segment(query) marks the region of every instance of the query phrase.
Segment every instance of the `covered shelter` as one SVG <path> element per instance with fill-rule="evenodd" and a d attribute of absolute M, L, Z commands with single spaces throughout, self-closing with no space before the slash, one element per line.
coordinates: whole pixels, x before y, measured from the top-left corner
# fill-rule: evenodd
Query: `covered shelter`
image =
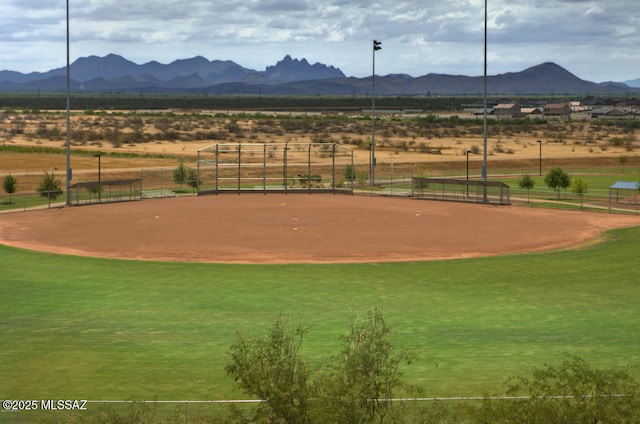
<path fill-rule="evenodd" d="M 609 201 L 617 203 L 630 203 L 637 204 L 637 194 L 640 187 L 640 183 L 634 182 L 617 181 L 609 187 Z M 620 200 L 622 195 L 622 201 Z"/>

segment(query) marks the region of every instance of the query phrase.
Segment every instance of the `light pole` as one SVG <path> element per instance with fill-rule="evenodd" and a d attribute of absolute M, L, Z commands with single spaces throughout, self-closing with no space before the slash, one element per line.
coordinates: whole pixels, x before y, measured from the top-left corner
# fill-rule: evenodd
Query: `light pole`
<path fill-rule="evenodd" d="M 541 140 L 537 140 L 537 143 L 539 143 L 539 175 L 542 176 L 542 142 Z"/>
<path fill-rule="evenodd" d="M 100 154 L 94 154 L 93 157 L 97 157 L 98 159 L 98 189 L 99 201 L 101 201 L 101 156 Z"/>
<path fill-rule="evenodd" d="M 381 45 L 382 43 L 376 40 L 373 40 L 372 61 L 372 110 L 371 114 L 372 120 L 372 129 L 371 146 L 370 171 L 371 177 L 370 182 L 372 186 L 375 184 L 375 168 L 376 164 L 375 151 L 375 52 L 381 49 Z"/>
<path fill-rule="evenodd" d="M 70 129 L 70 63 L 69 32 L 69 0 L 67 0 L 66 3 L 66 59 L 66 205 L 71 207 L 71 194 L 70 190 L 72 177 L 72 172 L 70 160 L 70 140 L 71 136 Z"/>
<path fill-rule="evenodd" d="M 487 25 L 488 18 L 487 7 L 487 0 L 485 0 L 484 5 L 484 64 L 483 87 L 484 94 L 483 97 L 483 142 L 484 146 L 483 153 L 483 164 L 482 173 L 483 181 L 486 182 L 488 176 L 487 163 L 488 125 L 488 104 L 487 97 L 488 93 L 487 82 Z M 486 202 L 486 195 L 485 200 Z"/>
<path fill-rule="evenodd" d="M 466 152 L 466 178 L 467 184 L 466 183 L 467 198 L 469 195 L 469 154 L 472 151 L 468 150 Z"/>

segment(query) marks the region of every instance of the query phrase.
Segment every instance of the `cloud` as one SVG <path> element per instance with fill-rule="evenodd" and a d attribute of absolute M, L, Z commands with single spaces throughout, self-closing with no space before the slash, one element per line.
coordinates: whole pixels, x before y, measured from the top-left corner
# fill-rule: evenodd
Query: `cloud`
<path fill-rule="evenodd" d="M 210 59 L 233 60 L 245 67 L 261 69 L 273 64 L 287 54 L 340 67 L 347 75 L 366 76 L 371 72 L 371 39 L 380 39 L 384 43 L 375 67 L 381 73 L 405 73 L 417 76 L 431 72 L 480 74 L 482 70 L 484 31 L 484 0 L 375 0 L 371 2 L 356 0 L 182 0 L 149 0 L 142 2 L 114 0 L 71 1 L 72 58 L 91 55 L 120 54 L 138 63 L 154 60 L 165 62 L 200 55 Z M 636 49 L 640 42 L 640 11 L 635 0 L 489 0 L 488 8 L 489 69 L 495 72 L 517 71 L 545 61 L 555 61 L 582 77 L 596 81 L 638 78 Z M 0 28 L 0 47 L 3 52 L 3 68 L 25 71 L 50 69 L 64 65 L 66 26 L 64 2 L 57 0 L 2 0 L 3 24 Z"/>

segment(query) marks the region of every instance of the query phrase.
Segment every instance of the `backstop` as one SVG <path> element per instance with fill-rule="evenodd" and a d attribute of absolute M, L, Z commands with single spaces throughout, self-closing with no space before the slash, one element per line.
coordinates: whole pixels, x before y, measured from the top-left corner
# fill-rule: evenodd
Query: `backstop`
<path fill-rule="evenodd" d="M 424 199 L 465 202 L 470 203 L 481 203 L 503 205 L 510 205 L 510 195 L 509 186 L 501 182 L 453 179 L 437 178 L 413 177 L 412 182 L 412 197 L 419 199 Z"/>
<path fill-rule="evenodd" d="M 352 193 L 354 179 L 354 154 L 353 150 L 335 143 L 228 143 L 213 145 L 199 150 L 197 160 L 198 194 L 216 194 L 226 192 L 332 192 Z"/>

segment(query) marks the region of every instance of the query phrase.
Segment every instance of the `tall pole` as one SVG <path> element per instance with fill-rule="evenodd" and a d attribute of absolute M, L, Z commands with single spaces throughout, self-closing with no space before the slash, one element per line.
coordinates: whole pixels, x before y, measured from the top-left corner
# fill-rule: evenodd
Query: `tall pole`
<path fill-rule="evenodd" d="M 99 154 L 97 155 L 98 161 L 98 182 L 101 183 L 101 155 Z"/>
<path fill-rule="evenodd" d="M 484 27 L 484 108 L 483 106 L 484 114 L 483 127 L 484 141 L 483 160 L 482 173 L 483 181 L 485 182 L 483 190 L 483 200 L 486 204 L 488 200 L 487 193 L 487 186 L 486 184 L 488 175 L 487 164 L 487 140 L 488 134 L 487 123 L 488 119 L 487 100 L 487 0 L 485 0 Z"/>
<path fill-rule="evenodd" d="M 471 151 L 467 150 L 466 153 L 466 182 L 467 182 L 466 186 L 467 198 L 469 195 L 469 153 L 471 153 Z"/>
<path fill-rule="evenodd" d="M 539 175 L 542 176 L 542 142 L 541 140 L 537 140 L 537 143 L 539 143 Z"/>
<path fill-rule="evenodd" d="M 381 49 L 381 42 L 373 39 L 372 62 L 372 110 L 371 114 L 372 120 L 372 128 L 371 147 L 370 170 L 370 184 L 373 186 L 375 183 L 375 169 L 376 165 L 375 148 L 375 52 Z"/>
<path fill-rule="evenodd" d="M 484 145 L 483 158 L 483 162 L 482 175 L 485 182 L 487 181 L 487 137 L 488 139 L 487 130 L 488 111 L 487 108 L 487 0 L 485 0 L 484 27 L 484 76 L 483 80 L 484 86 L 484 105 L 483 109 L 484 113 L 483 130 Z"/>
<path fill-rule="evenodd" d="M 70 140 L 71 136 L 70 129 L 70 66 L 69 27 L 69 0 L 66 0 L 66 59 L 66 125 L 66 181 L 66 205 L 71 207 L 71 194 L 70 189 L 71 185 L 72 173 L 70 161 Z"/>
<path fill-rule="evenodd" d="M 101 201 L 101 188 L 102 190 L 101 181 L 101 155 L 99 154 L 94 154 L 93 157 L 97 157 L 98 159 L 98 189 L 99 201 Z"/>

